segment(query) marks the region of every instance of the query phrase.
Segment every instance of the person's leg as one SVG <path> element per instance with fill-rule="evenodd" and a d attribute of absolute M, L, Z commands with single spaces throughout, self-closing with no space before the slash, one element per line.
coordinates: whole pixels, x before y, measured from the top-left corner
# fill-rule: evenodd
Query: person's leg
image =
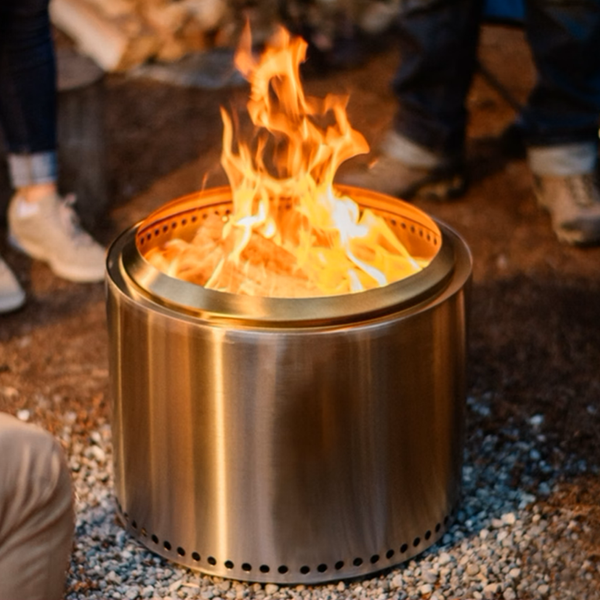
<path fill-rule="evenodd" d="M 579 143 L 597 143 L 600 120 L 600 0 L 526 0 L 526 31 L 537 70 L 538 77 L 523 114 L 527 144 L 534 146 L 551 146 Z"/>
<path fill-rule="evenodd" d="M 476 66 L 476 55 L 483 4 L 482 0 L 408 0 L 402 4 L 398 21 L 401 61 L 393 83 L 393 90 L 399 102 L 393 129 L 402 136 L 440 156 L 449 157 L 460 155 L 463 150 L 467 116 L 465 101 Z"/>
<path fill-rule="evenodd" d="M 12 185 L 29 199 L 36 200 L 57 181 L 56 151 L 56 68 L 48 10 L 49 0 L 8 0 L 0 4 L 0 121 L 9 151 L 8 159 Z M 36 186 L 41 186 L 41 191 L 36 190 Z"/>
<path fill-rule="evenodd" d="M 0 600 L 12 600 L 25 597 L 29 600 L 58 600 L 63 597 L 68 559 L 71 551 L 74 525 L 72 488 L 69 471 L 59 444 L 49 433 L 37 427 L 25 424 L 4 413 L 0 413 L 0 536 Z"/>
<path fill-rule="evenodd" d="M 401 4 L 398 22 L 398 37 L 401 54 L 400 64 L 392 84 L 398 105 L 393 125 L 378 149 L 379 158 L 366 169 L 357 169 L 348 173 L 342 172 L 338 180 L 353 185 L 373 189 L 407 199 L 419 194 L 440 199 L 459 195 L 465 190 L 464 159 L 464 142 L 467 119 L 465 100 L 474 73 L 480 23 L 483 7 L 483 0 L 406 0 Z"/>
<path fill-rule="evenodd" d="M 0 121 L 9 152 L 8 159 L 12 183 L 15 188 L 21 188 L 25 196 L 36 195 L 36 187 L 31 186 L 31 182 L 39 179 L 43 186 L 52 185 L 56 178 L 56 161 L 54 149 L 56 145 L 55 120 L 54 63 L 47 12 L 33 8 L 33 18 L 31 13 L 32 4 L 36 3 L 43 9 L 48 3 L 10 1 L 0 3 Z M 4 261 L 0 257 L 0 313 L 9 312 L 22 306 L 25 300 L 25 294 L 17 279 Z"/>
<path fill-rule="evenodd" d="M 9 207 L 8 218 L 11 243 L 32 257 L 46 262 L 58 276 L 74 281 L 83 282 L 103 281 L 104 275 L 104 250 L 80 227 L 71 202 L 64 202 L 57 193 L 56 128 L 56 71 L 48 8 L 49 0 L 7 0 L 0 4 L 0 118 L 9 150 L 9 170 L 15 193 Z"/>
<path fill-rule="evenodd" d="M 597 179 L 598 147 L 598 128 L 600 124 L 600 0 L 529 0 L 526 4 L 526 31 L 539 75 L 522 116 L 528 148 L 528 161 L 534 177 L 534 187 L 541 205 L 550 211 L 556 235 L 566 243 L 591 244 L 600 243 L 600 196 Z"/>

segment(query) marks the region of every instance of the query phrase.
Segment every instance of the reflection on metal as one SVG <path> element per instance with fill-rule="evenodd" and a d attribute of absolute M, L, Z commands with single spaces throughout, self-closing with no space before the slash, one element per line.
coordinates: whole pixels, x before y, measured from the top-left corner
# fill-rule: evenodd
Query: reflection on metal
<path fill-rule="evenodd" d="M 459 497 L 465 394 L 466 299 L 471 273 L 471 256 L 458 234 L 405 203 L 363 190 L 351 190 L 356 201 L 383 214 L 411 251 L 425 244 L 434 258 L 423 272 L 383 288 L 340 297 L 288 299 L 241 297 L 204 289 L 157 272 L 141 257 L 140 246 L 160 240 L 163 232 L 208 210 L 228 210 L 226 190 L 220 189 L 176 201 L 124 233 L 109 250 L 107 280 L 117 500 L 129 531 L 150 549 L 174 561 L 209 574 L 258 582 L 311 583 L 360 576 L 397 564 L 423 551 L 441 537 Z"/>

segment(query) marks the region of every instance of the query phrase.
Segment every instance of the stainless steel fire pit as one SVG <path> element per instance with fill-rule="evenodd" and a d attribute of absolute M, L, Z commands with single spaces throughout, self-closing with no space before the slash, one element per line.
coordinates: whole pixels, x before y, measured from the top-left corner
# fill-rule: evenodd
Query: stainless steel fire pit
<path fill-rule="evenodd" d="M 155 553 L 202 572 L 242 580 L 283 583 L 314 583 L 363 575 L 394 565 L 420 553 L 442 536 L 458 500 L 461 475 L 465 385 L 466 296 L 471 273 L 471 255 L 459 236 L 412 206 L 365 190 L 347 188 L 357 203 L 382 215 L 412 253 L 433 256 L 430 265 L 419 273 L 385 287 L 349 295 L 299 299 L 246 297 L 210 290 L 157 272 L 142 256 L 146 249 L 174 235 L 188 237 L 207 214 L 215 211 L 226 219 L 231 206 L 227 187 L 178 199 L 121 235 L 109 249 L 107 281 L 111 371 L 114 406 L 113 426 L 116 494 L 121 514 L 129 532 Z"/>

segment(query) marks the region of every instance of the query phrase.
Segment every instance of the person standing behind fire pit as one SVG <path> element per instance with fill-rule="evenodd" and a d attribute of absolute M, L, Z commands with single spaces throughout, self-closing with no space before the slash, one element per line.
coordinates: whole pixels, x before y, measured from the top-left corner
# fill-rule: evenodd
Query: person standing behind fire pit
<path fill-rule="evenodd" d="M 49 433 L 38 427 L 23 423 L 8 414 L 0 412 L 0 600 L 56 600 L 63 599 L 68 562 L 72 547 L 74 524 L 73 495 L 69 470 L 59 444 Z"/>
<path fill-rule="evenodd" d="M 398 35 L 402 59 L 392 85 L 399 104 L 394 123 L 380 147 L 378 160 L 369 167 L 348 172 L 340 181 L 405 198 L 424 196 L 440 199 L 461 195 L 467 189 L 464 162 L 465 131 L 467 120 L 465 101 L 475 69 L 479 29 L 483 14 L 483 0 L 405 0 L 400 6 Z M 570 244 L 600 244 L 600 195 L 597 178 L 598 134 L 600 111 L 600 0 L 525 0 L 525 28 L 538 74 L 537 82 L 520 117 L 527 146 L 527 155 L 538 203 L 550 212 L 554 230 L 560 241 Z"/>
<path fill-rule="evenodd" d="M 8 216 L 10 242 L 33 258 L 45 261 L 56 275 L 65 279 L 78 282 L 94 282 L 103 280 L 105 251 L 89 234 L 82 230 L 70 199 L 62 199 L 57 192 L 56 125 L 56 68 L 48 8 L 50 0 L 1 0 L 0 5 L 0 123 L 8 148 L 9 175 L 15 192 L 10 202 Z M 0 256 L 0 313 L 18 308 L 24 303 L 25 294 L 13 273 Z"/>

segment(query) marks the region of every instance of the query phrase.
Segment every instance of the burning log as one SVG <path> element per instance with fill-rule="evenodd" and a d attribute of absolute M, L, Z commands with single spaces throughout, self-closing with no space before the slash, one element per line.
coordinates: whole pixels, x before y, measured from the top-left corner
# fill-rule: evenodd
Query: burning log
<path fill-rule="evenodd" d="M 157 268 L 168 274 L 193 283 L 214 289 L 241 294 L 278 297 L 302 297 L 318 295 L 318 289 L 309 279 L 305 272 L 298 268 L 295 257 L 289 252 L 272 241 L 255 232 L 251 233 L 250 238 L 238 260 L 228 260 L 234 240 L 221 238 L 223 223 L 217 216 L 209 216 L 198 230 L 191 243 L 177 238 L 170 240 L 160 248 L 156 248 L 146 254 L 146 258 Z"/>
<path fill-rule="evenodd" d="M 250 295 L 264 295 L 274 297 L 298 297 L 318 295 L 318 289 L 308 278 L 305 272 L 297 266 L 296 258 L 289 252 L 271 240 L 265 238 L 261 235 L 253 232 L 238 261 L 227 260 L 223 262 L 223 269 L 215 273 L 207 283 L 207 287 L 221 288 L 231 292 Z"/>

